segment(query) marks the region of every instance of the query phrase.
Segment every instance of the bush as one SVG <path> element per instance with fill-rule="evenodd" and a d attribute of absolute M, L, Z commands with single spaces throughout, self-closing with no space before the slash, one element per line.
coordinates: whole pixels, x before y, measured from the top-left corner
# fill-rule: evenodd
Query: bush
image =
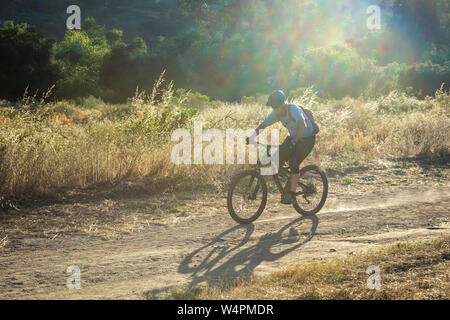
<path fill-rule="evenodd" d="M 366 97 L 370 97 L 374 98 L 389 94 L 392 91 L 400 89 L 399 79 L 402 74 L 407 70 L 408 66 L 405 64 L 401 64 L 394 62 L 384 66 L 375 66 L 371 71 L 371 76 L 370 81 L 367 88 L 364 92 Z"/>
<path fill-rule="evenodd" d="M 396 90 L 389 93 L 388 95 L 380 97 L 376 100 L 377 111 L 381 113 L 403 113 L 413 111 L 423 111 L 427 109 L 431 109 L 432 105 L 425 100 L 420 100 L 403 92 L 397 91 Z"/>
<path fill-rule="evenodd" d="M 268 94 L 262 94 L 258 93 L 254 96 L 243 96 L 241 99 L 241 103 L 246 104 L 255 104 L 266 105 L 268 98 Z"/>
<path fill-rule="evenodd" d="M 256 101 L 256 97 L 252 96 L 243 96 L 241 99 L 241 103 L 244 104 L 254 104 L 258 101 Z"/>
<path fill-rule="evenodd" d="M 105 89 L 107 89 L 114 93 L 107 99 L 111 102 L 124 102 L 133 92 L 138 85 L 146 87 L 152 78 L 148 79 L 148 74 L 145 73 L 148 55 L 147 46 L 143 39 L 137 37 L 129 44 L 119 43 L 112 48 L 111 52 L 106 55 L 102 63 L 99 78 L 99 84 Z"/>
<path fill-rule="evenodd" d="M 210 98 L 206 95 L 200 94 L 202 93 L 196 92 L 186 91 L 185 89 L 181 88 L 180 88 L 176 90 L 175 95 L 176 101 L 189 108 L 202 108 L 208 106 L 210 103 Z"/>
<path fill-rule="evenodd" d="M 130 118 L 126 126 L 128 132 L 151 138 L 151 143 L 158 143 L 167 142 L 171 132 L 178 128 L 187 126 L 192 117 L 197 114 L 198 109 L 193 107 L 188 107 L 183 104 L 175 104 L 173 97 L 174 93 L 172 83 L 163 88 L 163 72 L 155 85 L 152 94 L 148 95 L 144 91 L 140 92 L 137 88 L 135 95 L 127 103 L 136 108 L 136 115 Z M 157 103 L 155 99 L 156 95 L 160 95 L 160 99 Z"/>
<path fill-rule="evenodd" d="M 344 44 L 327 47 L 310 48 L 299 59 L 297 72 L 299 75 L 298 84 L 303 87 L 314 85 L 318 90 L 326 95 L 336 98 L 347 96 L 359 96 L 368 85 L 370 77 L 371 62 L 366 60 L 359 56 L 356 50 Z"/>
<path fill-rule="evenodd" d="M 434 64 L 430 61 L 427 62 L 416 64 L 408 68 L 400 77 L 400 81 L 402 88 L 412 87 L 419 97 L 432 96 L 441 86 L 444 82 L 444 89 L 448 90 L 450 78 L 450 62 L 446 62 L 444 65 Z"/>

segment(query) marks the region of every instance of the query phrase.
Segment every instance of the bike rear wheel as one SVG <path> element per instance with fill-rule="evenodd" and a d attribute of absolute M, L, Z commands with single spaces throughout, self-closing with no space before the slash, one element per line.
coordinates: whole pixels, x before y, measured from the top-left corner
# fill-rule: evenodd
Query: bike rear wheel
<path fill-rule="evenodd" d="M 327 197 L 328 191 L 328 181 L 325 172 L 317 166 L 313 165 L 304 167 L 300 171 L 300 178 L 297 191 L 293 203 L 295 210 L 303 216 L 310 216 L 315 214 L 322 209 Z"/>
<path fill-rule="evenodd" d="M 239 173 L 233 177 L 228 191 L 227 204 L 229 213 L 235 221 L 241 224 L 249 224 L 256 220 L 262 213 L 266 205 L 267 199 L 267 185 L 265 179 L 255 170 L 247 170 Z"/>

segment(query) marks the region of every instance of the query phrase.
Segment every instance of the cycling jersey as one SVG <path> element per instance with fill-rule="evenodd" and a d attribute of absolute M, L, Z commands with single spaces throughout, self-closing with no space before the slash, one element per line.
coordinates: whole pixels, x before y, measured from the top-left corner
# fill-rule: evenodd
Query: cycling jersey
<path fill-rule="evenodd" d="M 287 105 L 286 115 L 279 118 L 273 110 L 263 122 L 266 127 L 278 122 L 281 121 L 284 126 L 288 129 L 290 137 L 296 137 L 297 125 L 299 121 L 304 125 L 306 123 L 305 129 L 300 139 L 309 137 L 314 136 L 313 131 L 313 127 L 310 121 L 306 115 L 301 108 L 294 104 Z"/>

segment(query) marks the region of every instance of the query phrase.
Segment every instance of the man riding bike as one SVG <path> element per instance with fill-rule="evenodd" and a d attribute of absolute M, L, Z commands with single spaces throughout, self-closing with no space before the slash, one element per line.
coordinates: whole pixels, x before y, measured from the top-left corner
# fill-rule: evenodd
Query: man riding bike
<path fill-rule="evenodd" d="M 288 129 L 289 135 L 280 146 L 279 151 L 279 160 L 280 164 L 289 161 L 289 165 L 292 173 L 291 179 L 290 192 L 282 197 L 281 203 L 286 204 L 292 204 L 293 198 L 293 194 L 295 194 L 297 185 L 299 178 L 299 166 L 302 162 L 311 152 L 315 144 L 315 137 L 313 124 L 301 107 L 294 104 L 285 104 L 286 97 L 282 90 L 276 90 L 269 97 L 266 106 L 270 106 L 274 109 L 268 116 L 256 129 L 256 132 L 246 142 L 253 141 L 259 133 L 267 127 L 279 121 Z"/>

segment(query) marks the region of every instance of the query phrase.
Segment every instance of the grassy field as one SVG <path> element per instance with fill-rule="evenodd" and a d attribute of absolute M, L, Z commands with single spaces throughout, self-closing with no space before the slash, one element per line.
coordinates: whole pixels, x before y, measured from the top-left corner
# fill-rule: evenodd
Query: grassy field
<path fill-rule="evenodd" d="M 124 105 L 110 105 L 92 97 L 76 101 L 47 102 L 37 97 L 26 96 L 15 104 L 3 101 L 0 110 L 0 196 L 4 199 L 52 195 L 55 190 L 81 188 L 106 183 L 116 183 L 122 181 L 140 181 L 140 188 L 149 193 L 179 189 L 203 188 L 210 190 L 222 190 L 233 167 L 220 165 L 199 166 L 175 165 L 170 160 L 171 146 L 170 137 L 173 130 L 180 127 L 189 128 L 194 121 L 204 121 L 204 129 L 211 127 L 220 129 L 233 128 L 254 128 L 270 111 L 259 103 L 232 104 L 215 101 L 198 109 L 187 103 L 188 95 L 176 96 L 171 85 L 162 90 L 156 86 L 151 94 L 138 93 Z M 374 100 L 365 101 L 361 99 L 346 98 L 332 101 L 320 100 L 311 90 L 306 90 L 296 101 L 313 110 L 321 129 L 316 147 L 308 160 L 327 168 L 357 167 L 383 159 L 402 159 L 419 156 L 428 159 L 448 159 L 450 147 L 450 97 L 447 92 L 437 91 L 435 96 L 421 100 L 400 92 L 394 92 Z"/>
<path fill-rule="evenodd" d="M 176 299 L 320 299 L 421 299 L 443 299 L 448 300 L 450 296 L 450 235 L 446 234 L 437 239 L 425 242 L 402 242 L 384 249 L 325 262 L 291 266 L 266 276 L 239 280 L 215 287 L 193 287 L 174 290 L 170 297 Z M 367 282 L 369 275 L 365 272 L 370 265 L 376 265 L 380 267 L 381 286 L 380 290 L 368 289 Z"/>

